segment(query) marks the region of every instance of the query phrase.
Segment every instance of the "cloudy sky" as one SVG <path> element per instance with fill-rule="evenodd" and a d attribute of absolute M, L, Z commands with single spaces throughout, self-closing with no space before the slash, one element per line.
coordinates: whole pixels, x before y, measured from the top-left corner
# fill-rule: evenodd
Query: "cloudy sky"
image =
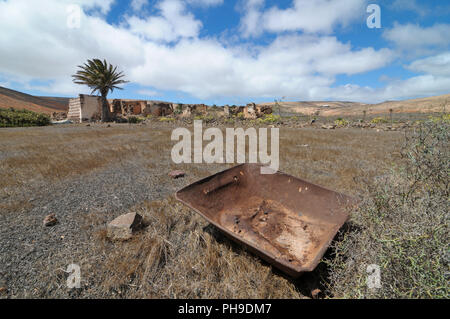
<path fill-rule="evenodd" d="M 279 1 L 257 0 L 0 0 L 0 85 L 36 95 L 71 96 L 90 91 L 86 88 L 72 83 L 70 75 L 76 72 L 76 67 L 92 57 L 105 58 L 123 70 L 130 82 L 123 91 L 115 91 L 110 97 L 154 99 L 188 103 L 232 104 L 267 101 L 283 98 L 287 100 L 341 100 L 371 102 L 428 96 L 450 93 L 450 1 L 392 0 L 283 0 Z M 369 4 L 377 4 L 381 9 L 381 28 L 369 28 L 366 21 L 371 14 L 367 12 Z"/>

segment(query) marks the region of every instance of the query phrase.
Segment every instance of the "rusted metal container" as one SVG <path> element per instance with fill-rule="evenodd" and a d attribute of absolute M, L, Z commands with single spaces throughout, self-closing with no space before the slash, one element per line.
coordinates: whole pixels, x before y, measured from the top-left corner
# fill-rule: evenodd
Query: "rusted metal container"
<path fill-rule="evenodd" d="M 235 241 L 244 245 L 265 260 L 293 277 L 298 277 L 304 272 L 312 271 L 318 264 L 336 234 L 348 218 L 346 206 L 354 204 L 354 200 L 347 196 L 313 184 L 281 172 L 267 175 L 260 173 L 260 164 L 243 164 L 211 176 L 190 185 L 176 193 L 176 198 L 197 212 Z"/>

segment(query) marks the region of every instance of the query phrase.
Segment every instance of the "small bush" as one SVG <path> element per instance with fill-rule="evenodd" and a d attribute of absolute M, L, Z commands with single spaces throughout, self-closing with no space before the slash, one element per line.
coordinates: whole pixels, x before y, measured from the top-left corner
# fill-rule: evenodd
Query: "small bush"
<path fill-rule="evenodd" d="M 0 109 L 0 127 L 19 127 L 40 126 L 44 126 L 52 124 L 50 118 L 47 114 L 38 113 L 26 110 L 18 110 L 11 108 L 9 109 Z"/>
<path fill-rule="evenodd" d="M 386 119 L 381 117 L 378 117 L 371 120 L 372 125 L 373 124 L 383 124 L 388 123 L 388 119 L 387 121 Z"/>
<path fill-rule="evenodd" d="M 130 116 L 129 118 L 128 116 L 128 123 L 133 124 L 137 124 L 143 122 L 145 119 L 138 117 L 134 116 Z"/>
<path fill-rule="evenodd" d="M 281 121 L 281 116 L 272 114 L 268 114 L 263 117 L 264 118 L 260 118 L 256 121 L 261 124 L 272 124 L 277 123 Z"/>
<path fill-rule="evenodd" d="M 162 117 L 158 120 L 161 122 L 171 122 L 175 121 L 175 118 Z"/>
<path fill-rule="evenodd" d="M 349 125 L 349 121 L 346 120 L 341 118 L 338 118 L 335 122 L 334 120 L 334 124 L 338 126 L 347 126 Z"/>
<path fill-rule="evenodd" d="M 330 268 L 329 279 L 330 294 L 336 297 L 357 298 L 449 298 L 449 225 L 450 217 L 448 213 L 450 157 L 449 148 L 449 125 L 443 122 L 439 123 L 428 121 L 408 135 L 402 153 L 404 164 L 393 170 L 391 174 L 373 183 L 368 183 L 367 196 L 352 214 L 348 231 L 341 233 L 341 239 L 334 244 L 334 255 L 327 261 Z M 380 267 L 381 288 L 369 288 L 367 283 L 368 277 L 367 266 L 375 264 Z"/>
<path fill-rule="evenodd" d="M 183 111 L 182 104 L 178 103 L 177 107 L 175 108 L 173 112 L 175 115 L 179 115 L 183 113 Z"/>
<path fill-rule="evenodd" d="M 429 120 L 435 123 L 439 123 L 444 122 L 447 124 L 450 124 L 450 114 L 443 114 L 439 116 L 431 116 L 430 115 Z"/>
<path fill-rule="evenodd" d="M 209 123 L 214 121 L 214 117 L 211 115 L 198 115 L 194 117 L 194 120 L 200 120 L 206 123 Z"/>

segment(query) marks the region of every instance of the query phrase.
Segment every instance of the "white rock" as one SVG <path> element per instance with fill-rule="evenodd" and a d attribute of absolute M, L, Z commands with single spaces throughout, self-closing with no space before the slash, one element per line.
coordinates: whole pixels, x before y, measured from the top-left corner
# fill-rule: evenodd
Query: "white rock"
<path fill-rule="evenodd" d="M 114 240 L 127 240 L 131 238 L 133 234 L 133 231 L 137 230 L 141 226 L 142 218 L 139 214 L 135 213 L 127 213 L 129 214 L 122 215 L 118 217 L 112 221 L 107 225 L 107 237 Z"/>

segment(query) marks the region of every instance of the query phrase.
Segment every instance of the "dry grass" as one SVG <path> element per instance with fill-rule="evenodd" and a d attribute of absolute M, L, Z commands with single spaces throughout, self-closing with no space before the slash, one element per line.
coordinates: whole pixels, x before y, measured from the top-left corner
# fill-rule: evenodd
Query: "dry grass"
<path fill-rule="evenodd" d="M 165 147 L 166 139 L 160 137 L 171 138 L 151 131 L 153 137 L 159 138 L 149 139 L 146 129 L 136 130 L 128 126 L 122 126 L 108 127 L 104 125 L 95 127 L 77 128 L 71 127 L 58 129 L 58 134 L 54 134 L 54 130 L 47 128 L 42 129 L 34 128 L 27 130 L 18 129 L 1 131 L 0 148 L 3 155 L 0 162 L 0 173 L 2 177 L 0 181 L 0 188 L 24 185 L 36 179 L 51 181 L 65 178 L 74 175 L 81 175 L 96 169 L 105 167 L 110 164 L 122 162 L 134 157 L 149 158 L 156 152 L 160 152 Z"/>
<path fill-rule="evenodd" d="M 449 246 L 449 231 L 450 221 L 448 212 L 449 188 L 448 172 L 450 168 L 449 123 L 429 121 L 417 130 L 408 134 L 402 153 L 404 160 L 392 173 L 375 181 L 368 181 L 366 195 L 360 205 L 353 213 L 347 231 L 343 231 L 340 240 L 335 242 L 333 252 L 328 261 L 330 267 L 329 290 L 333 296 L 348 298 L 439 298 L 448 299 L 450 295 L 449 275 L 450 271 Z M 377 265 L 380 270 L 380 286 L 371 288 L 367 283 L 368 275 L 366 270 L 369 265 Z"/>
<path fill-rule="evenodd" d="M 146 227 L 137 234 L 130 242 L 109 242 L 104 236 L 104 230 L 97 231 L 97 238 L 102 244 L 97 254 L 106 256 L 95 272 L 96 279 L 102 282 L 101 286 L 106 295 L 129 298 L 302 298 L 301 294 L 292 282 L 274 273 L 269 266 L 225 238 L 198 216 L 170 197 L 166 200 L 144 203 L 132 209 L 144 216 Z"/>
<path fill-rule="evenodd" d="M 199 216 L 169 196 L 165 200 L 139 203 L 123 212 L 135 211 L 144 216 L 146 227 L 137 233 L 133 239 L 127 242 L 110 242 L 105 235 L 105 226 L 109 219 L 92 212 L 85 216 L 85 226 L 78 231 L 89 234 L 92 241 L 88 249 L 82 252 L 86 256 L 81 263 L 83 274 L 83 282 L 89 286 L 89 297 L 153 298 L 301 298 L 310 296 L 313 289 L 322 288 L 324 265 L 320 265 L 316 271 L 295 281 L 285 277 L 269 265 L 226 238 Z M 119 162 L 136 162 L 143 170 L 174 169 L 184 169 L 188 175 L 184 181 L 186 185 L 217 171 L 217 166 L 193 164 L 176 165 L 170 162 L 170 151 L 173 144 L 170 140 L 171 127 L 153 127 L 126 124 L 107 126 L 75 126 L 2 130 L 0 134 L 0 191 L 17 200 L 37 180 L 49 183 L 69 178 L 74 175 L 86 175 L 95 170 L 108 170 L 111 164 Z M 378 132 L 370 130 L 342 129 L 331 131 L 316 129 L 289 129 L 281 128 L 280 133 L 281 170 L 312 182 L 356 196 L 362 186 L 356 177 L 384 175 L 398 158 L 397 151 L 402 139 L 402 132 Z M 63 285 L 64 276 L 53 276 L 51 280 L 56 280 L 59 286 Z M 60 267 L 65 267 L 67 260 L 63 260 Z M 232 165 L 222 165 L 223 169 Z"/>

